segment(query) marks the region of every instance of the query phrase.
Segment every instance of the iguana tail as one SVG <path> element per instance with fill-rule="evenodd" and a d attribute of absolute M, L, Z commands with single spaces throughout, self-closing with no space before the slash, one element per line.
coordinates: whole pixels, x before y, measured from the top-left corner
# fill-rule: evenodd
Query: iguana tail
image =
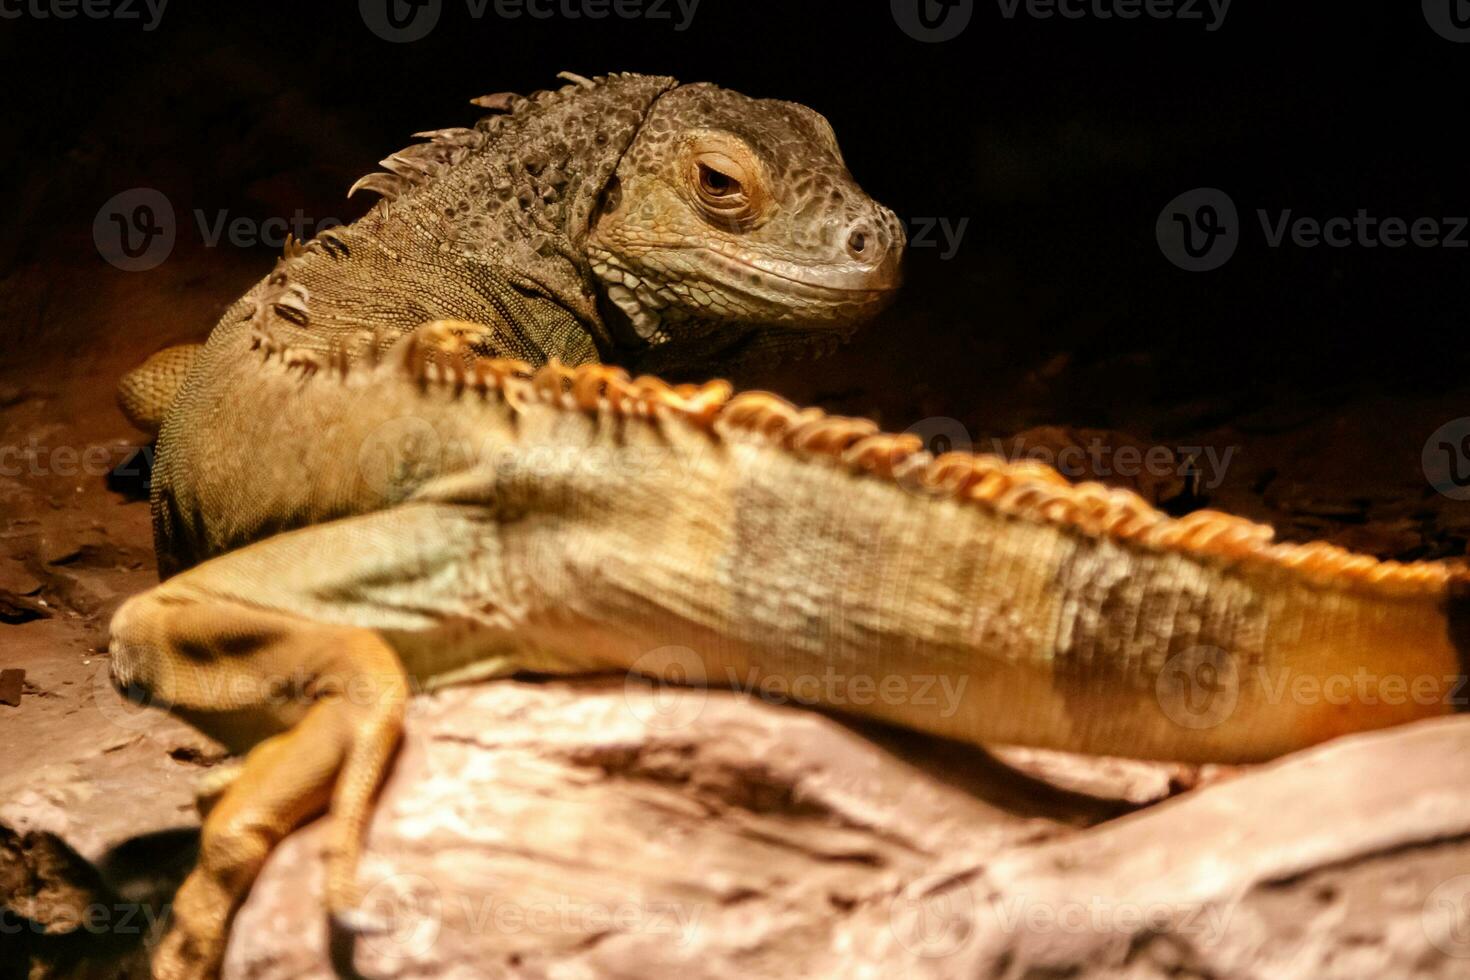
<path fill-rule="evenodd" d="M 124 375 L 119 384 L 117 394 L 119 406 L 132 424 L 152 437 L 157 436 L 167 412 L 203 345 L 199 344 L 185 344 L 166 348 L 149 357 L 143 364 Z"/>

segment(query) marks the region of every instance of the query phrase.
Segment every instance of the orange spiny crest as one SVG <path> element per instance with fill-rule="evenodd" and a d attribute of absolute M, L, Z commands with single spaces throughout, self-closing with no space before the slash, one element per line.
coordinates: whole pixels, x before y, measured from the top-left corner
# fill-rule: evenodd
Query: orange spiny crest
<path fill-rule="evenodd" d="M 1330 584 L 1345 580 L 1414 591 L 1443 589 L 1456 575 L 1470 582 L 1470 570 L 1450 563 L 1381 561 L 1322 542 L 1306 544 L 1275 543 L 1272 527 L 1208 509 L 1172 519 L 1131 491 L 1094 482 L 1074 484 L 1052 468 L 1033 460 L 1010 462 L 998 456 L 954 452 L 930 459 L 918 435 L 883 433 L 870 420 L 828 415 L 815 408 L 801 409 L 777 395 L 756 390 L 732 395 L 728 382 L 672 386 L 650 375 L 632 379 L 621 369 L 600 364 L 571 368 L 552 362 L 535 371 L 525 362 L 508 359 L 476 359 L 469 368 L 476 386 L 499 390 L 518 408 L 530 399 L 584 411 L 603 411 L 647 417 L 666 410 L 702 428 L 753 434 L 798 453 L 838 459 L 852 470 L 895 481 L 915 466 L 919 483 L 926 491 L 968 501 L 1005 515 L 1047 523 L 1148 548 L 1228 561 L 1243 560 L 1270 564 Z"/>
<path fill-rule="evenodd" d="M 803 421 L 788 433 L 788 441 L 792 448 L 802 452 L 839 457 L 856 442 L 877 432 L 877 425 L 870 420 L 837 416 L 817 416 Z"/>
<path fill-rule="evenodd" d="M 854 468 L 888 479 L 895 478 L 899 468 L 923 452 L 924 443 L 921 437 L 912 433 L 892 434 L 879 432 L 859 439 L 843 452 L 843 461 Z"/>
<path fill-rule="evenodd" d="M 527 362 L 515 359 L 503 358 L 475 360 L 473 371 L 474 384 L 482 390 L 502 389 L 510 379 L 529 380 L 534 373 L 533 367 Z"/>
<path fill-rule="evenodd" d="M 730 400 L 721 416 L 721 420 L 730 427 L 759 434 L 771 438 L 779 438 L 799 421 L 800 413 L 795 406 L 781 397 L 767 392 L 754 391 L 741 393 Z"/>
<path fill-rule="evenodd" d="M 635 378 L 630 384 L 631 404 L 638 415 L 650 416 L 656 407 L 672 396 L 672 388 L 660 379 L 646 375 Z"/>
<path fill-rule="evenodd" d="M 596 410 L 604 401 L 616 410 L 629 395 L 629 377 L 626 371 L 618 367 L 597 364 L 585 366 L 577 370 L 572 389 L 573 398 L 579 407 L 586 411 Z"/>
<path fill-rule="evenodd" d="M 576 370 L 562 364 L 553 358 L 534 373 L 531 379 L 531 384 L 534 391 L 543 396 L 548 396 L 554 400 L 560 400 L 561 396 L 570 392 L 576 379 Z"/>
<path fill-rule="evenodd" d="M 695 389 L 688 395 L 682 397 L 678 410 L 702 428 L 709 428 L 724 409 L 733 394 L 733 387 L 729 382 L 722 380 L 713 380 Z"/>

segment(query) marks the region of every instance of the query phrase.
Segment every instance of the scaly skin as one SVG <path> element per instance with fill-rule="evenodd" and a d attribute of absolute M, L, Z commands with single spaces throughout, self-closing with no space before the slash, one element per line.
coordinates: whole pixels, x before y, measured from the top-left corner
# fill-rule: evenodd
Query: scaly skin
<path fill-rule="evenodd" d="M 754 99 L 707 84 L 681 85 L 671 78 L 621 74 L 590 80 L 577 77 L 560 91 L 483 97 L 476 103 L 497 111 L 470 129 L 435 130 L 421 143 L 382 161 L 391 172 L 370 175 L 356 185 L 386 196 L 365 217 L 304 244 L 290 243 L 273 272 L 224 314 L 204 348 L 167 351 L 124 380 L 120 399 L 131 417 L 151 431 L 162 415 L 154 504 L 160 566 L 166 575 L 269 533 L 301 524 L 289 503 L 255 527 L 233 520 L 240 485 L 219 479 L 240 458 L 259 460 L 263 445 L 239 441 L 237 419 L 256 365 L 230 355 L 235 338 L 246 334 L 310 367 L 380 349 L 425 322 L 450 317 L 490 326 L 476 341 L 475 353 L 573 365 L 603 361 L 708 376 L 795 352 L 830 347 L 887 304 L 899 283 L 904 233 L 893 214 L 867 196 L 848 174 L 829 125 L 818 113 L 793 103 Z"/>
<path fill-rule="evenodd" d="M 239 420 L 249 438 L 298 463 L 290 472 L 323 511 L 358 514 L 279 535 L 202 564 L 123 606 L 113 624 L 112 670 L 119 686 L 162 703 L 247 756 L 242 772 L 206 819 L 200 863 L 176 899 L 177 925 L 156 961 L 161 977 L 209 975 L 221 954 L 227 920 L 272 846 L 310 814 L 331 806 L 328 901 L 338 925 L 365 926 L 353 913 L 358 845 L 410 691 L 417 686 L 513 673 L 682 668 L 694 681 L 795 686 L 826 706 L 974 743 L 1023 743 L 1102 753 L 1217 761 L 1258 760 L 1334 736 L 1449 712 L 1470 642 L 1470 575 L 1458 564 L 1381 562 L 1329 546 L 1273 544 L 1270 529 L 1213 512 L 1171 520 L 1128 492 L 1068 483 L 1048 468 L 956 453 L 932 460 L 911 437 L 878 434 L 870 423 L 800 410 L 764 392 L 733 396 L 727 383 L 674 387 L 597 365 L 574 368 L 438 356 L 474 335 L 474 326 L 433 324 L 399 342 L 378 365 L 337 366 L 310 376 L 234 337 L 228 353 L 257 366 L 250 399 L 278 410 Z M 1195 714 L 1176 673 L 1213 668 L 1229 712 Z M 916 697 L 864 697 L 897 682 L 909 694 L 938 677 L 954 682 L 955 710 L 944 712 Z M 1327 697 L 1300 697 L 1304 681 Z"/>

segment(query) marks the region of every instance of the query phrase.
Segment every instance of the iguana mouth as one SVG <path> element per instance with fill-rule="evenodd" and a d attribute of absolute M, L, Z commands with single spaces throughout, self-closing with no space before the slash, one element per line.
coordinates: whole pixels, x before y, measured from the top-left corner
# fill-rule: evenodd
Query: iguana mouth
<path fill-rule="evenodd" d="M 750 272 L 779 279 L 784 283 L 807 290 L 815 297 L 835 296 L 848 301 L 863 295 L 879 296 L 897 290 L 902 284 L 900 250 L 892 250 L 877 264 L 868 268 L 840 268 L 816 269 L 795 263 L 755 256 L 734 255 L 706 246 L 692 247 L 716 264 L 724 263 L 729 274 L 727 282 L 738 290 L 738 284 L 748 281 Z"/>

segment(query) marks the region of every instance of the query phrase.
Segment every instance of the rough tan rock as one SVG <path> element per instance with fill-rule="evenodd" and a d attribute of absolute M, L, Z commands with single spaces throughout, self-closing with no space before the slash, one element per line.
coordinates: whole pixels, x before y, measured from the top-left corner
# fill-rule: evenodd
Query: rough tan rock
<path fill-rule="evenodd" d="M 383 795 L 361 875 L 367 908 L 387 928 L 357 941 L 355 966 L 373 977 L 1205 976 L 1453 976 L 1470 966 L 1470 797 L 1470 722 L 1455 719 L 1345 740 L 1209 784 L 1177 799 L 1085 829 L 1108 811 L 1094 796 L 1040 787 L 982 753 L 923 739 L 855 731 L 814 713 L 762 704 L 727 692 L 651 690 L 639 682 L 591 681 L 575 683 L 495 683 L 419 699 L 404 750 Z M 294 835 L 274 854 L 236 922 L 225 970 L 227 980 L 332 976 L 321 899 L 321 824 Z M 1118 787 L 1147 786 L 1134 775 Z"/>
<path fill-rule="evenodd" d="M 653 689 L 640 680 L 572 683 L 494 683 L 419 699 L 410 722 L 410 734 L 380 803 L 361 877 L 367 910 L 392 923 L 390 932 L 358 941 L 357 968 L 369 976 L 812 976 L 829 974 L 835 964 L 923 967 L 922 948 L 910 949 L 888 922 L 892 901 L 912 882 L 949 866 L 963 873 L 990 855 L 1064 834 L 1108 811 L 1099 801 L 1037 787 L 980 751 L 894 734 L 884 748 L 830 718 L 721 691 Z M 329 977 L 321 899 L 320 824 L 290 838 L 273 856 L 236 922 L 225 977 Z"/>

